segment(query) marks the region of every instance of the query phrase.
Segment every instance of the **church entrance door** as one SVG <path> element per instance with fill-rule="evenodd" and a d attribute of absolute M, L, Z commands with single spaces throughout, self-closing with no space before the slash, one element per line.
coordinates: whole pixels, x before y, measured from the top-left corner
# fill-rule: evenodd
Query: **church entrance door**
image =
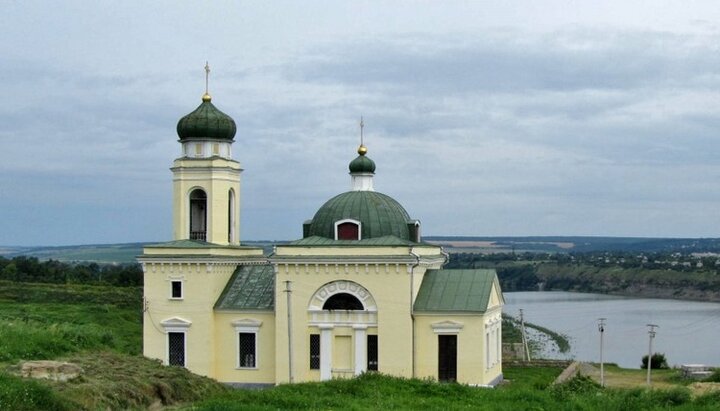
<path fill-rule="evenodd" d="M 441 381 L 457 381 L 457 335 L 438 335 L 438 379 Z"/>

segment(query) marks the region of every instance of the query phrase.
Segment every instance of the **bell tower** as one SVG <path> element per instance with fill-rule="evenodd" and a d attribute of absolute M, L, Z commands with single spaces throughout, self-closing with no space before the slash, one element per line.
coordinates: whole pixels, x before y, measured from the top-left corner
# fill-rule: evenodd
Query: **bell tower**
<path fill-rule="evenodd" d="M 232 145 L 236 131 L 236 125 L 233 119 L 215 107 L 208 92 L 209 67 L 206 62 L 206 89 L 200 105 L 192 112 L 180 119 L 177 125 L 177 132 L 182 150 L 181 156 L 175 160 L 172 168 L 173 176 L 173 240 L 197 240 L 220 245 L 239 245 L 240 219 L 240 176 L 242 169 L 239 163 L 232 159 Z"/>

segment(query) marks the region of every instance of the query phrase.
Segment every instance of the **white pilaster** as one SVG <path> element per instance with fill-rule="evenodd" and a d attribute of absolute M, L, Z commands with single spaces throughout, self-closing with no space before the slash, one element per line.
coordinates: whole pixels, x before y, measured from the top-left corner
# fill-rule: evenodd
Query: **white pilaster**
<path fill-rule="evenodd" d="M 334 326 L 331 324 L 320 324 L 319 328 L 321 332 L 320 337 L 320 381 L 330 380 L 332 377 L 332 373 L 331 369 L 332 365 L 332 330 Z"/>
<path fill-rule="evenodd" d="M 367 325 L 353 325 L 354 333 L 355 346 L 354 367 L 354 371 L 355 375 L 359 375 L 366 371 L 367 371 L 367 337 L 366 335 Z"/>

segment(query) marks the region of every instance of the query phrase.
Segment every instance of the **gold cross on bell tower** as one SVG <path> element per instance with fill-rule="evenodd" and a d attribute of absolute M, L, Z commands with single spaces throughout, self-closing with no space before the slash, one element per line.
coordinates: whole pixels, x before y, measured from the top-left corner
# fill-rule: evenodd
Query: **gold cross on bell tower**
<path fill-rule="evenodd" d="M 209 78 L 210 68 L 208 62 L 209 61 L 206 61 L 206 65 L 204 66 L 205 72 L 205 80 L 206 86 L 205 93 L 203 96 L 203 101 L 209 101 L 211 100 L 211 96 L 209 94 Z"/>
<path fill-rule="evenodd" d="M 364 123 L 363 116 L 361 116 L 361 119 L 359 124 L 360 128 L 360 135 L 361 143 L 358 149 L 358 154 L 363 155 L 367 154 L 367 149 L 364 145 L 364 134 L 363 136 L 364 130 Z"/>

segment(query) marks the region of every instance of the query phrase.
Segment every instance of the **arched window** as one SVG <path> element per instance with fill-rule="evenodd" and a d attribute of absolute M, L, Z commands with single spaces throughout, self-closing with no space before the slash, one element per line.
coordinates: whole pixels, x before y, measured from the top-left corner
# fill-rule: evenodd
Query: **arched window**
<path fill-rule="evenodd" d="M 228 243 L 233 244 L 235 240 L 235 222 L 236 218 L 235 209 L 235 196 L 234 192 L 231 188 L 228 193 Z"/>
<path fill-rule="evenodd" d="M 323 310 L 364 310 L 365 308 L 361 301 L 353 295 L 348 293 L 338 293 L 333 295 L 325 301 L 323 306 Z"/>
<path fill-rule="evenodd" d="M 197 240 L 206 241 L 207 235 L 207 194 L 201 189 L 195 189 L 190 194 L 190 211 L 189 216 L 190 220 L 189 224 L 190 228 L 190 239 Z"/>
<path fill-rule="evenodd" d="M 358 221 L 350 219 L 344 219 L 346 220 L 337 221 L 335 224 L 335 240 L 361 240 L 361 223 Z"/>

